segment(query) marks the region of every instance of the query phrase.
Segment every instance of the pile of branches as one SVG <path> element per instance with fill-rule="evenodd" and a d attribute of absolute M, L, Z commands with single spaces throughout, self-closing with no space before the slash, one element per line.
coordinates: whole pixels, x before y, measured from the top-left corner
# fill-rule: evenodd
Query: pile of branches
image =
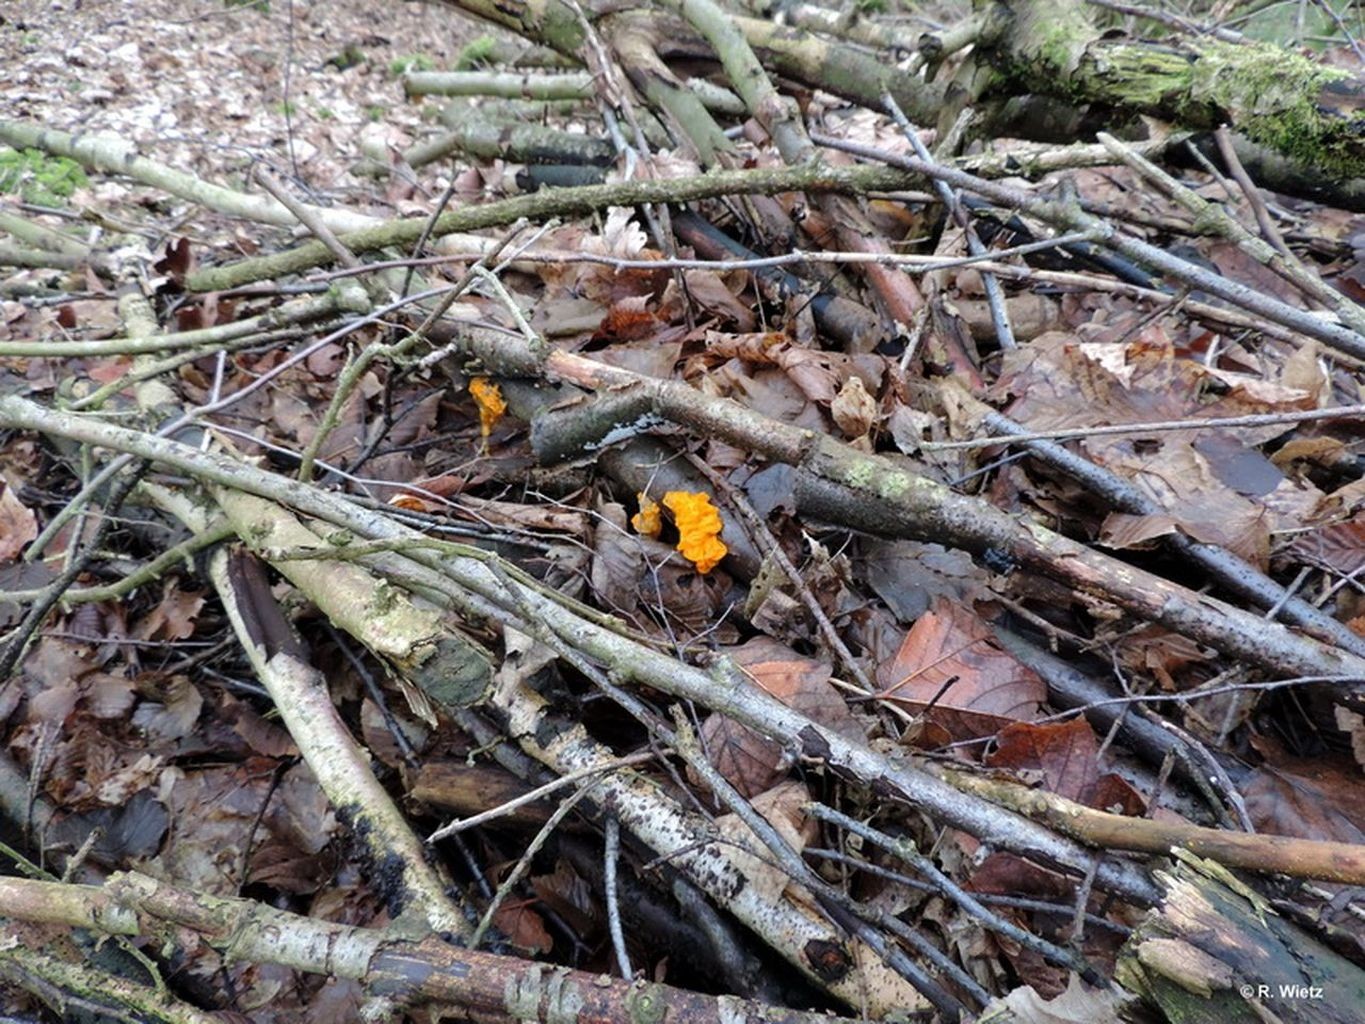
<path fill-rule="evenodd" d="M 1345 584 L 1361 565 L 1324 550 L 1353 526 L 1355 397 L 1365 338 L 1344 241 L 1284 238 L 1253 181 L 1348 205 L 1365 157 L 1354 77 L 1294 53 L 1180 23 L 1159 44 L 1104 29 L 1068 1 L 986 5 L 951 29 L 908 40 L 877 21 L 795 2 L 778 19 L 736 14 L 709 0 L 661 0 L 656 10 L 472 0 L 454 6 L 523 37 L 499 71 L 407 74 L 407 92 L 521 97 L 445 108 L 446 127 L 404 151 L 365 153 L 357 166 L 426 210 L 396 221 L 300 199 L 260 167 L 243 191 L 196 179 L 117 140 L 0 121 L 0 141 L 129 179 L 235 219 L 303 234 L 241 259 L 182 240 L 152 262 L 113 235 L 92 246 L 37 219 L 6 215 L 9 264 L 76 271 L 119 293 L 119 327 L 104 336 L 0 341 L 0 417 L 6 464 L 30 485 L 6 490 L 8 630 L 0 655 L 10 726 L 3 798 L 31 856 L 0 882 L 0 970 L 47 1003 L 141 1020 L 208 1021 L 285 968 L 347 983 L 367 1020 L 412 1012 L 516 1020 L 1038 1019 L 1164 1014 L 1169 1019 L 1351 1020 L 1362 984 L 1358 913 L 1365 849 L 1342 835 L 1270 835 L 1246 797 L 1254 767 L 1273 758 L 1259 713 L 1296 714 L 1360 749 L 1365 647 Z M 171 841 L 194 844 L 187 778 L 228 732 L 273 794 L 301 757 L 330 809 L 284 863 L 252 856 L 258 830 L 282 850 L 284 827 L 259 808 L 225 872 L 176 876 Z M 1215 472 L 1244 503 L 1191 511 L 1188 481 L 1157 488 L 1137 463 L 1161 449 Z M 210 654 L 135 666 L 108 623 L 146 620 L 145 637 L 217 637 Z M 526 194 L 488 200 L 465 173 L 425 190 L 449 155 L 519 163 Z M 1236 458 L 1302 473 L 1323 500 L 1311 508 L 1233 480 Z M 345 906 L 297 866 L 329 847 L 365 885 Z M 1170 173 L 1181 160 L 1242 182 L 1252 220 Z M 1094 166 L 1127 177 L 1122 207 L 1077 189 Z M 1200 254 L 1210 239 L 1239 256 L 1242 281 Z M 123 750 L 95 787 L 98 734 Z M 1284 538 L 1289 513 L 1319 548 Z M 1059 338 L 1062 317 L 1096 331 Z"/>

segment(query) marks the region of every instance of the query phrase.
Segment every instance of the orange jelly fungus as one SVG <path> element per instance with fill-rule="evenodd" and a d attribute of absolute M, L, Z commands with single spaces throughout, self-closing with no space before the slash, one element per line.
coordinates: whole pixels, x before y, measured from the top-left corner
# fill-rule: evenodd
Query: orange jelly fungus
<path fill-rule="evenodd" d="M 662 527 L 660 505 L 643 492 L 637 492 L 637 498 L 640 512 L 631 517 L 630 523 L 639 534 L 653 538 L 657 537 Z"/>
<path fill-rule="evenodd" d="M 507 411 L 507 406 L 498 385 L 481 376 L 470 380 L 469 390 L 477 405 L 479 412 L 482 438 L 488 439 L 493 428 Z"/>
<path fill-rule="evenodd" d="M 705 573 L 714 568 L 727 553 L 727 548 L 719 538 L 723 526 L 718 510 L 711 504 L 708 494 L 671 491 L 664 496 L 663 503 L 672 513 L 680 536 L 677 548 L 686 558 L 693 562 L 699 572 Z"/>

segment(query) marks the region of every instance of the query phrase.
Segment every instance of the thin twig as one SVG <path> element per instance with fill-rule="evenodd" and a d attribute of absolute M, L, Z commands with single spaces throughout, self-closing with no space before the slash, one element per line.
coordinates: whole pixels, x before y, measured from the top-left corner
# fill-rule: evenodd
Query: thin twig
<path fill-rule="evenodd" d="M 620 826 L 616 817 L 609 815 L 605 821 L 604 864 L 604 887 L 609 931 L 620 974 L 625 979 L 633 978 L 633 974 L 622 928 L 617 881 L 617 870 L 620 853 Z"/>

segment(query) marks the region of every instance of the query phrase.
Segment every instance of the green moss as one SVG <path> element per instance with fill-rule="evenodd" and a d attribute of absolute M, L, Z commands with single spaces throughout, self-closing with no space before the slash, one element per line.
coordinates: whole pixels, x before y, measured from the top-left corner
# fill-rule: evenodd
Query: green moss
<path fill-rule="evenodd" d="M 1205 39 L 1169 43 L 1106 43 L 1067 0 L 1035 0 L 1012 11 L 1013 18 L 997 26 L 999 65 L 1013 85 L 1076 103 L 1093 102 L 1158 116 L 1190 129 L 1211 129 L 1226 121 L 1248 137 L 1296 161 L 1340 177 L 1365 175 L 1365 117 L 1355 116 L 1349 95 L 1335 103 L 1330 91 L 1334 83 L 1350 77 L 1347 71 L 1332 69 L 1283 47 L 1263 44 L 1233 45 Z"/>
<path fill-rule="evenodd" d="M 435 64 L 431 57 L 424 54 L 408 54 L 391 60 L 388 66 L 390 73 L 396 77 L 410 71 L 429 71 L 434 69 Z"/>
<path fill-rule="evenodd" d="M 1325 111 L 1334 105 L 1325 93 L 1336 82 L 1352 77 L 1346 71 L 1327 67 L 1277 46 L 1236 46 L 1210 43 L 1201 48 L 1201 57 L 1195 66 L 1192 85 L 1193 95 L 1206 95 L 1248 138 L 1275 149 L 1291 159 L 1311 165 L 1337 176 L 1356 176 L 1365 171 L 1360 142 L 1365 123 L 1359 117 L 1337 117 Z"/>
<path fill-rule="evenodd" d="M 456 58 L 455 66 L 456 70 L 468 70 L 476 68 L 490 61 L 497 52 L 497 41 L 490 35 L 484 35 L 473 40 L 464 47 Z"/>
<path fill-rule="evenodd" d="M 24 202 L 40 206 L 61 207 L 77 189 L 86 186 L 88 179 L 78 163 L 67 158 L 50 156 L 36 149 L 15 150 L 4 149 L 0 151 L 0 194 L 16 194 Z"/>
<path fill-rule="evenodd" d="M 1360 143 L 1365 121 L 1355 116 L 1333 116 L 1330 85 L 1351 76 L 1278 47 L 1266 45 L 1233 46 L 1203 39 L 1193 48 L 1173 48 L 1147 44 L 1094 46 L 1074 77 L 1079 96 L 1171 119 L 1187 129 L 1211 129 L 1226 121 L 1252 140 L 1334 176 L 1347 177 L 1365 174 L 1365 152 Z"/>

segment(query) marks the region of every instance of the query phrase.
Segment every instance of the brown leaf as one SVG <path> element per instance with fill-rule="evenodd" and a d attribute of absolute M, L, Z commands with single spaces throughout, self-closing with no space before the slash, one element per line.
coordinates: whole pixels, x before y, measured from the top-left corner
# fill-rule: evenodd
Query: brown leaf
<path fill-rule="evenodd" d="M 1099 746 L 1092 729 L 1082 717 L 1075 717 L 1064 722 L 1039 724 L 1015 723 L 1000 731 L 997 737 L 997 748 L 984 760 L 988 766 L 1041 773 L 1043 788 L 1068 799 L 1093 807 L 1129 814 L 1141 813 L 1144 806 L 1141 797 L 1117 776 L 1109 773 L 1101 775 L 1098 769 Z"/>
<path fill-rule="evenodd" d="M 144 753 L 136 761 L 120 767 L 103 778 L 94 792 L 100 804 L 115 806 L 126 803 L 134 793 L 154 787 L 162 772 L 163 762 L 160 757 Z"/>
<path fill-rule="evenodd" d="M 731 323 L 739 332 L 753 332 L 756 326 L 756 320 L 753 310 L 745 303 L 740 301 L 717 272 L 707 270 L 696 269 L 683 271 L 683 277 L 687 286 L 687 292 L 691 299 L 705 310 Z"/>
<path fill-rule="evenodd" d="M 1365 843 L 1365 785 L 1356 771 L 1343 771 L 1328 764 L 1315 762 L 1299 762 L 1302 774 L 1265 765 L 1256 769 L 1241 791 L 1247 810 L 1258 831 L 1310 839 L 1360 844 Z"/>
<path fill-rule="evenodd" d="M 1011 722 L 1033 720 L 1046 696 L 1046 684 L 1009 654 L 996 647 L 987 626 L 977 616 L 955 602 L 938 597 L 931 608 L 914 623 L 893 660 L 878 667 L 877 680 L 882 687 L 881 697 L 918 712 L 934 702 L 927 717 L 948 729 L 955 739 L 972 739 L 990 735 Z"/>
<path fill-rule="evenodd" d="M 594 893 L 592 885 L 582 878 L 568 861 L 559 858 L 552 873 L 532 876 L 529 880 L 532 889 L 543 903 L 568 922 L 570 926 L 585 937 L 598 935 L 604 932 L 605 909 Z"/>
<path fill-rule="evenodd" d="M 1357 515 L 1348 520 L 1299 534 L 1286 550 L 1286 554 L 1325 567 L 1342 576 L 1348 576 L 1365 566 L 1365 515 Z"/>
<path fill-rule="evenodd" d="M 648 309 L 649 296 L 638 296 L 621 300 L 611 306 L 593 337 L 593 341 L 626 341 L 643 339 L 656 333 L 663 325 L 656 315 Z"/>
<path fill-rule="evenodd" d="M 37 523 L 33 512 L 23 505 L 12 486 L 0 478 L 0 563 L 15 560 L 25 546 L 37 536 Z"/>
<path fill-rule="evenodd" d="M 178 581 L 171 579 L 165 584 L 162 599 L 150 613 L 143 618 L 134 632 L 134 636 L 139 639 L 183 640 L 191 636 L 194 630 L 194 620 L 204 604 L 203 594 L 180 591 Z"/>
<path fill-rule="evenodd" d="M 789 767 L 789 761 L 781 745 L 720 714 L 712 714 L 703 723 L 700 734 L 707 758 L 720 774 L 744 796 L 752 797 L 770 788 L 785 775 Z M 689 771 L 689 778 L 699 786 L 704 785 L 703 779 Z"/>
<path fill-rule="evenodd" d="M 160 702 L 151 701 L 141 704 L 133 714 L 132 723 L 154 739 L 163 741 L 181 739 L 192 731 L 203 706 L 203 696 L 187 676 L 176 675 L 160 687 L 162 698 Z"/>
<path fill-rule="evenodd" d="M 1101 528 L 1099 543 L 1114 549 L 1148 548 L 1154 546 L 1153 542 L 1162 537 L 1178 533 L 1179 527 L 1175 520 L 1166 514 L 1142 515 L 1114 512 L 1106 516 Z"/>
<path fill-rule="evenodd" d="M 908 623 L 918 619 L 936 598 L 947 598 L 970 605 L 971 601 L 984 594 L 990 582 L 990 573 L 976 564 L 969 554 L 959 550 L 945 548 L 941 545 L 907 540 L 889 541 L 867 538 L 862 541 L 867 582 L 898 618 Z"/>
<path fill-rule="evenodd" d="M 756 684 L 789 707 L 847 737 L 861 739 L 864 732 L 851 713 L 842 695 L 830 682 L 834 671 L 828 664 L 800 656 L 792 648 L 766 637 L 758 637 L 731 651 L 732 658 Z"/>
<path fill-rule="evenodd" d="M 192 249 L 188 238 L 180 237 L 166 244 L 164 256 L 153 264 L 153 269 L 159 273 L 165 274 L 178 284 L 182 284 L 185 278 L 193 268 L 194 264 Z"/>
<path fill-rule="evenodd" d="M 865 731 L 850 711 L 840 692 L 831 684 L 832 668 L 826 664 L 801 656 L 789 647 L 767 637 L 758 637 L 729 652 L 734 661 L 756 685 L 794 710 L 844 736 L 861 740 Z M 702 732 L 710 761 L 730 783 L 748 797 L 768 790 L 786 773 L 790 764 L 783 746 L 723 716 L 716 713 L 704 722 Z"/>
<path fill-rule="evenodd" d="M 123 676 L 100 672 L 94 672 L 82 679 L 81 684 L 86 696 L 87 705 L 95 718 L 110 720 L 120 718 L 133 706 L 136 695 L 133 681 Z"/>
<path fill-rule="evenodd" d="M 877 405 L 875 400 L 867 391 L 859 377 L 853 376 L 847 380 L 831 403 L 830 408 L 831 414 L 836 424 L 849 438 L 858 438 L 867 434 L 877 419 Z"/>
<path fill-rule="evenodd" d="M 298 750 L 287 730 L 277 723 L 265 719 L 248 704 L 225 694 L 213 715 L 217 720 L 229 726 L 253 752 L 264 756 L 274 758 L 298 756 Z"/>
<path fill-rule="evenodd" d="M 631 533 L 625 508 L 619 503 L 605 502 L 598 505 L 600 519 L 594 531 L 590 582 L 594 592 L 607 608 L 620 610 L 629 614 L 639 600 L 641 574 L 644 570 L 645 550 L 640 540 Z"/>
<path fill-rule="evenodd" d="M 512 944 L 529 953 L 548 954 L 553 948 L 553 941 L 546 928 L 542 916 L 532 909 L 527 901 L 510 901 L 502 904 L 494 914 L 493 922 Z"/>
<path fill-rule="evenodd" d="M 781 897 L 789 882 L 789 877 L 785 871 L 773 865 L 765 844 L 737 815 L 729 814 L 716 818 L 715 825 L 726 838 L 754 852 L 756 857 L 737 845 L 727 845 L 726 854 L 747 877 L 750 885 L 754 885 L 765 901 L 772 902 Z M 817 837 L 818 831 L 815 821 L 804 814 L 803 807 L 811 798 L 805 784 L 795 780 L 790 780 L 752 798 L 753 808 L 779 832 L 792 848 L 799 853 Z"/>

